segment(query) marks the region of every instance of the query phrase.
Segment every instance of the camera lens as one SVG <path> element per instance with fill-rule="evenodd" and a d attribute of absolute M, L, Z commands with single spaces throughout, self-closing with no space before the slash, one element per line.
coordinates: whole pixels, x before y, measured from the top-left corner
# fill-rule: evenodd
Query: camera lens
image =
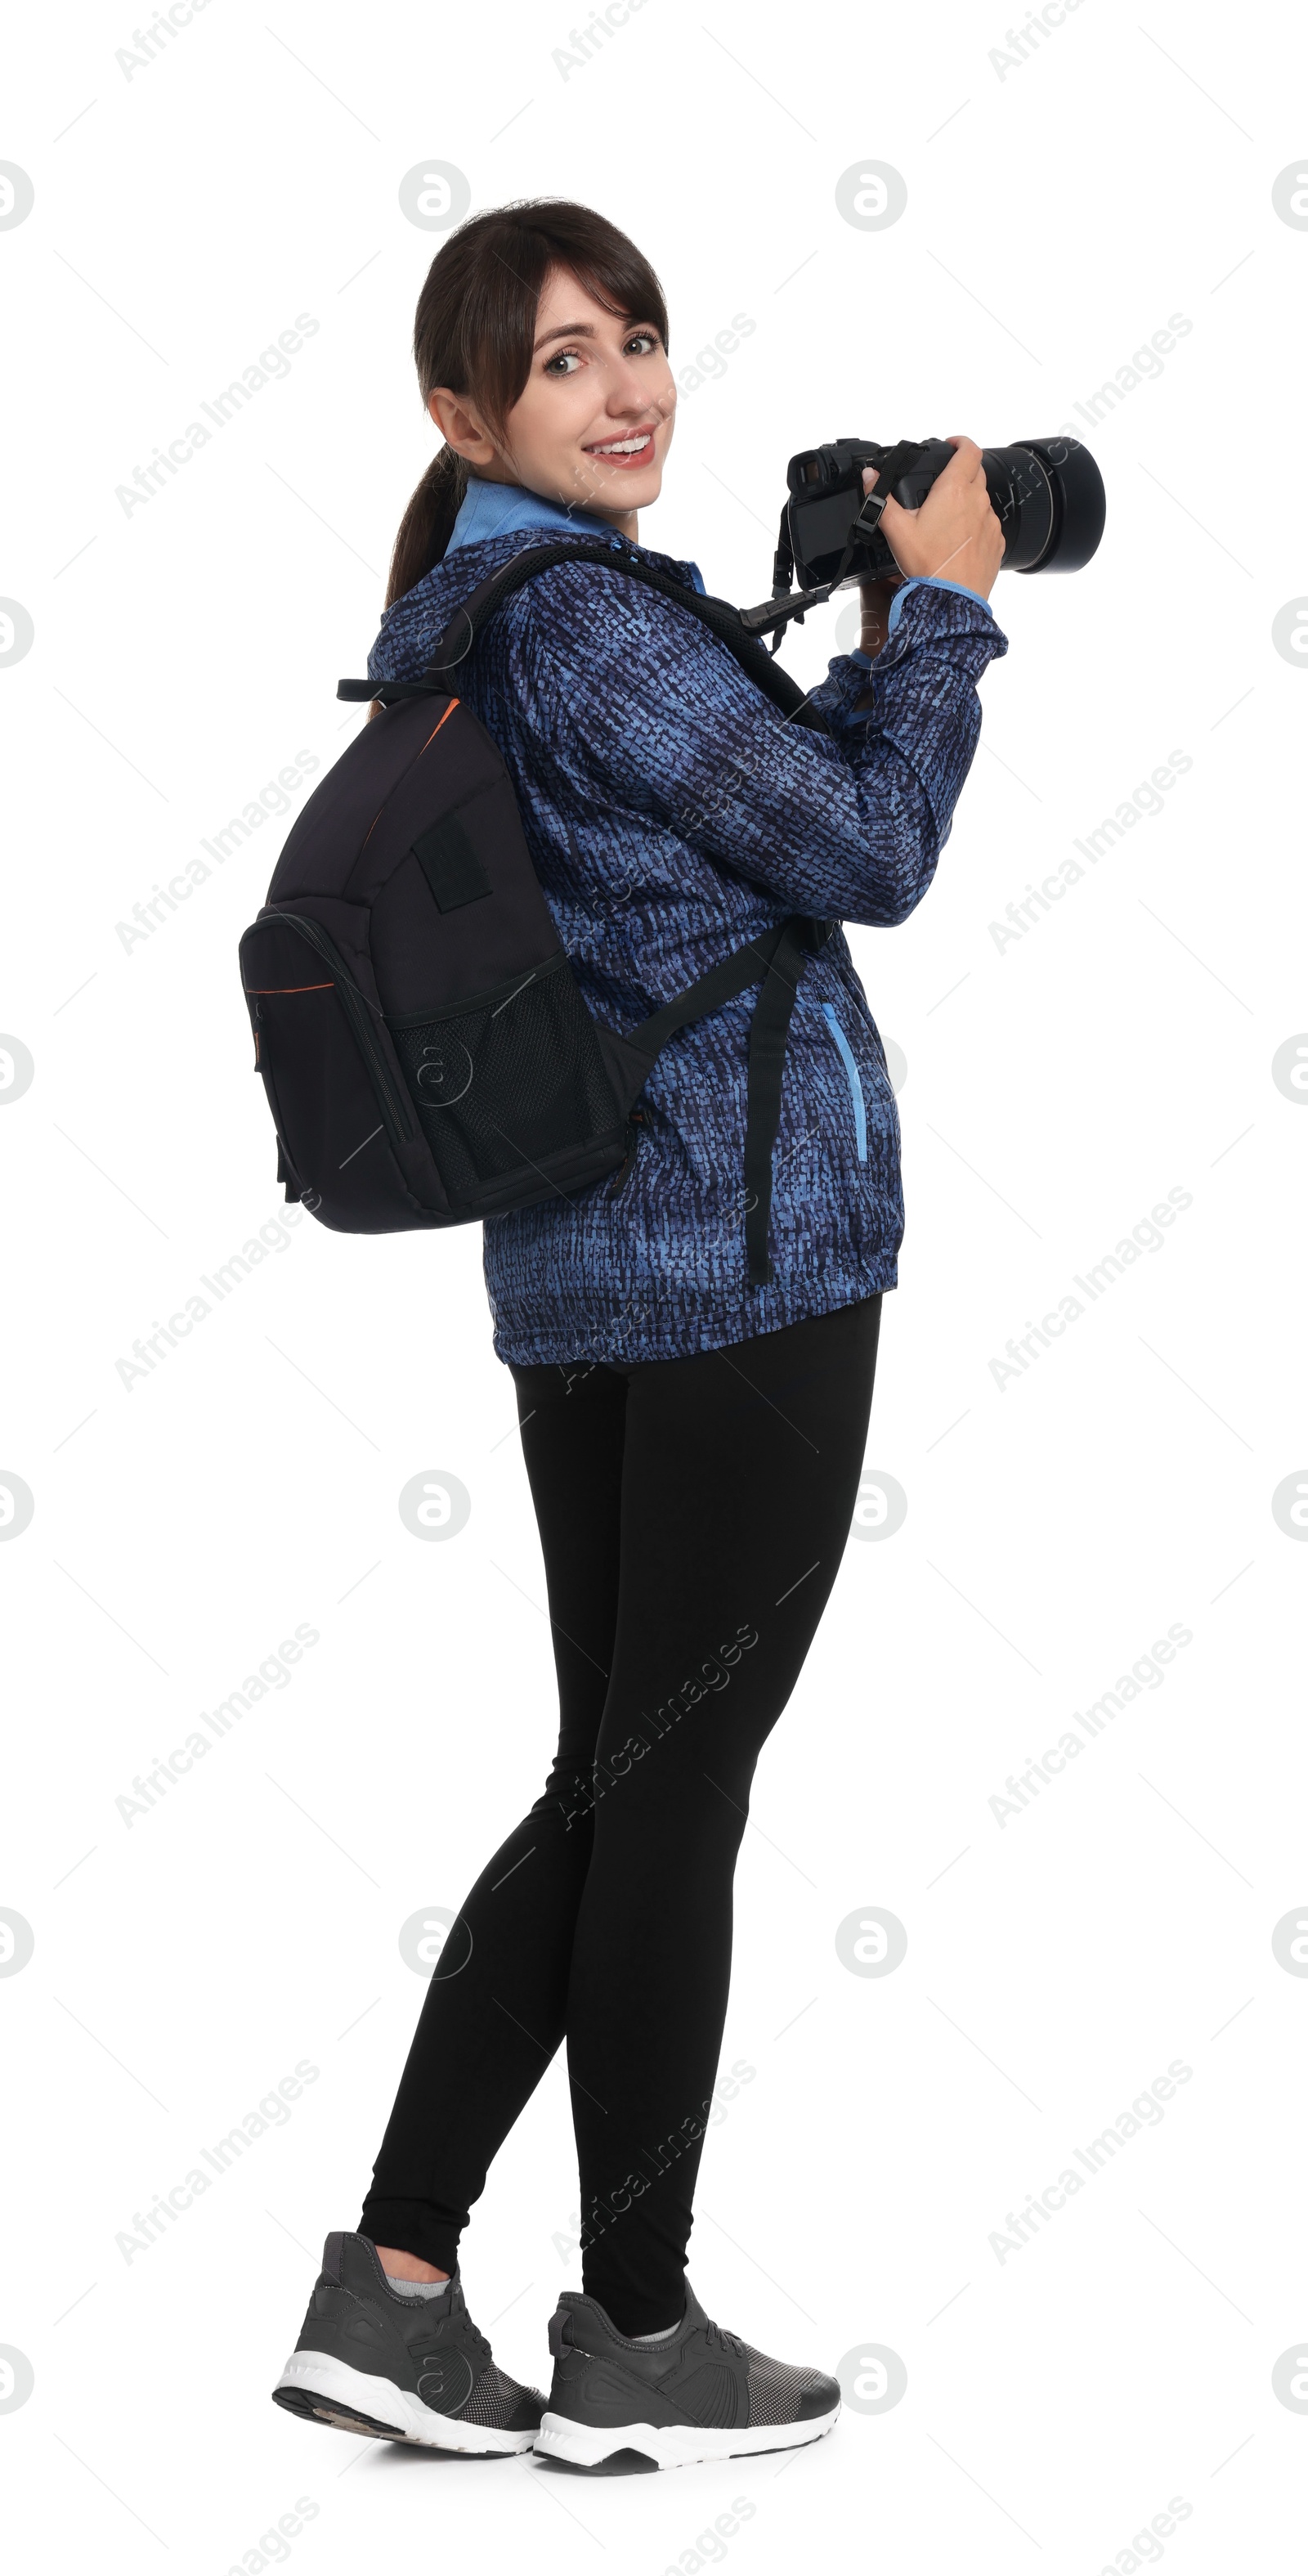
<path fill-rule="evenodd" d="M 1039 567 L 1051 548 L 1057 517 L 1057 505 L 1050 475 L 1034 447 L 1015 446 L 982 450 L 982 458 L 991 505 L 999 519 L 1005 539 L 1003 569 L 1031 571 Z"/>
<path fill-rule="evenodd" d="M 1098 548 L 1106 520 L 1106 497 L 1102 477 L 1091 453 L 1076 439 L 1029 440 L 982 453 L 991 499 L 1004 528 L 1006 547 L 1003 568 L 1021 572 L 1072 572 L 1088 563 Z"/>

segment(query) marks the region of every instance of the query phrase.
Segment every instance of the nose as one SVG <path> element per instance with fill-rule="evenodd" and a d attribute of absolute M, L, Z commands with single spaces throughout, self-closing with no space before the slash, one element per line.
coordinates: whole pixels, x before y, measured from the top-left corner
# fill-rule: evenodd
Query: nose
<path fill-rule="evenodd" d="M 667 397 L 652 394 L 648 383 L 648 366 L 619 353 L 614 366 L 605 407 L 614 416 L 633 422 L 650 419 L 663 420 L 668 407 Z"/>

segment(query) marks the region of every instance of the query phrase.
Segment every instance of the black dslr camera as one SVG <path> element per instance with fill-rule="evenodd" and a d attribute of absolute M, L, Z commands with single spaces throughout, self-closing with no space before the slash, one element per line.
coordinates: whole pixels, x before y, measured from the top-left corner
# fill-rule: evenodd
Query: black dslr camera
<path fill-rule="evenodd" d="M 918 509 L 955 450 L 944 440 L 902 440 L 890 446 L 849 437 L 793 456 L 787 467 L 788 501 L 782 513 L 771 602 L 741 613 L 746 630 L 757 635 L 782 625 L 848 583 L 900 574 L 879 524 L 886 499 L 892 497 L 907 509 Z M 1006 537 L 1003 568 L 1026 573 L 1079 570 L 1094 556 L 1103 532 L 1107 504 L 1102 477 L 1090 452 L 1076 439 L 1059 437 L 981 451 L 990 500 Z M 861 472 L 866 465 L 878 468 L 878 484 L 864 496 Z"/>

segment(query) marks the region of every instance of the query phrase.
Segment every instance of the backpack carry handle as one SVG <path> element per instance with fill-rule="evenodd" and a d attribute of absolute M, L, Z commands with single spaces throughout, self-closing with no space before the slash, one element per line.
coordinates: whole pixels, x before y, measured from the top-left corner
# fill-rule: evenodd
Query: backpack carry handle
<path fill-rule="evenodd" d="M 380 702 L 384 707 L 400 701 L 441 693 L 436 682 L 423 679 L 415 682 L 342 679 L 337 684 L 336 699 L 351 702 Z"/>

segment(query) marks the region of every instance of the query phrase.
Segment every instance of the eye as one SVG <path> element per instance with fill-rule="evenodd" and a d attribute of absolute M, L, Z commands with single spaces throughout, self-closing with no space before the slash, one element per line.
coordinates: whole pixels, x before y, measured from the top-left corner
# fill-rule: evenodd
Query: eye
<path fill-rule="evenodd" d="M 562 381 L 582 364 L 582 354 L 575 349 L 564 349 L 554 353 L 543 365 L 542 372 Z M 631 334 L 624 346 L 624 352 L 650 353 L 661 345 L 659 335 L 654 331 L 642 329 Z"/>

